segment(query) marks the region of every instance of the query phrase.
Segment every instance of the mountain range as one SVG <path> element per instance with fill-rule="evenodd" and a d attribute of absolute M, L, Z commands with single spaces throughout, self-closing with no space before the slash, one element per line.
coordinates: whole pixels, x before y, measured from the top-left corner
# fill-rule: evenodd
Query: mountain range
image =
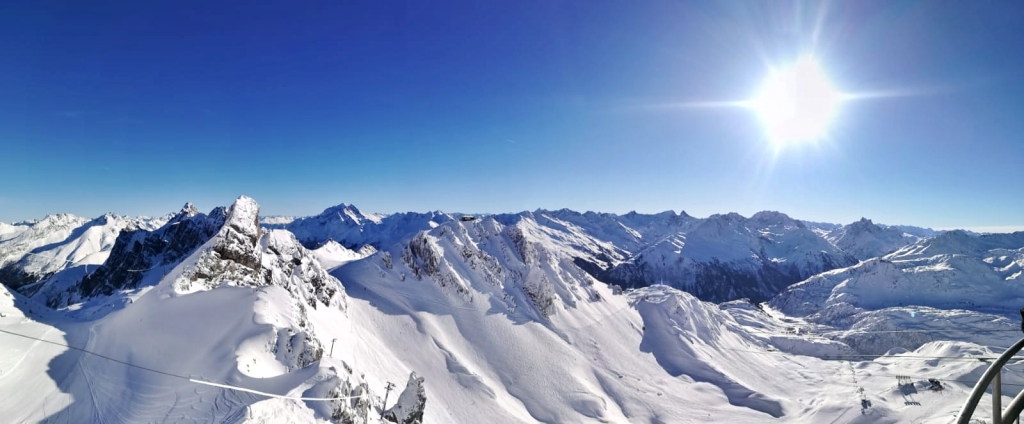
<path fill-rule="evenodd" d="M 36 221 L 0 225 L 0 329 L 8 350 L 0 355 L 0 415 L 20 421 L 130 422 L 157 421 L 278 422 L 648 422 L 763 421 L 940 422 L 955 412 L 956 402 L 937 398 L 912 400 L 879 377 L 910 372 L 924 385 L 929 375 L 949 381 L 947 396 L 960 396 L 983 369 L 981 362 L 921 363 L 915 356 L 982 357 L 1014 340 L 1012 315 L 1024 301 L 1020 287 L 1024 255 L 1024 233 L 983 235 L 877 224 L 866 218 L 847 225 L 807 222 L 770 210 L 747 217 L 731 213 L 699 218 L 680 212 L 614 214 L 563 210 L 480 215 L 429 213 L 370 214 L 344 203 L 311 217 L 261 217 L 256 200 L 243 196 L 230 205 L 202 213 L 189 203 L 178 212 L 155 218 L 106 215 L 92 220 L 59 213 Z M 893 329 L 915 329 L 909 337 L 884 332 Z"/>

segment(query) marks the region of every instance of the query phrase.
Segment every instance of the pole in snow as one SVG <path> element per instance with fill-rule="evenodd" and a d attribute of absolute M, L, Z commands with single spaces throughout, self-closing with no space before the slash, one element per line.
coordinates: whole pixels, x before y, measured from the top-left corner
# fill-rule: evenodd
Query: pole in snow
<path fill-rule="evenodd" d="M 386 404 L 388 396 L 391 390 L 395 388 L 394 384 L 390 382 L 388 382 L 386 386 L 386 392 L 384 400 L 382 406 L 380 419 L 383 421 L 385 408 L 386 408 Z"/>
<path fill-rule="evenodd" d="M 333 350 L 335 343 L 337 339 L 338 338 L 334 338 L 333 340 L 332 338 L 332 343 L 330 352 L 329 356 L 333 357 Z"/>

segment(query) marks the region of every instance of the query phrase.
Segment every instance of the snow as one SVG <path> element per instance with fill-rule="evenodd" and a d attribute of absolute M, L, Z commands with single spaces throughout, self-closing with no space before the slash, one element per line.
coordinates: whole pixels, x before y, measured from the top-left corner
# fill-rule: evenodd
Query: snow
<path fill-rule="evenodd" d="M 876 224 L 865 218 L 837 229 L 823 236 L 838 247 L 859 260 L 864 260 L 885 255 L 897 249 L 914 243 L 922 239 L 895 227 L 887 227 Z"/>
<path fill-rule="evenodd" d="M 967 309 L 981 312 L 996 311 L 1009 312 L 1016 311 L 1024 302 L 1024 294 L 1013 279 L 1024 261 L 1024 234 L 971 236 L 961 232 L 949 232 L 933 239 L 923 240 L 900 249 L 882 258 L 868 260 L 852 267 L 820 274 L 792 286 L 771 302 L 789 315 L 832 315 L 833 319 L 862 309 L 875 310 L 906 305 L 926 306 L 944 309 Z"/>
<path fill-rule="evenodd" d="M 280 222 L 259 221 L 259 204 L 244 195 L 229 207 L 203 215 L 188 205 L 170 220 L 122 233 L 75 231 L 72 224 L 34 232 L 0 226 L 9 241 L 48 247 L 78 265 L 106 255 L 100 274 L 113 275 L 133 258 L 123 247 L 139 241 L 154 247 L 136 259 L 150 267 L 132 284 L 80 295 L 66 309 L 52 310 L 0 285 L 0 329 L 86 349 L 114 360 L 0 332 L 0 416 L 13 422 L 365 422 L 377 423 L 382 412 L 405 418 L 425 397 L 424 423 L 529 422 L 949 422 L 986 365 L 975 358 L 994 356 L 1020 336 L 1015 307 L 1023 300 L 1015 285 L 1024 265 L 1024 235 L 976 236 L 954 233 L 917 241 L 884 256 L 830 271 L 825 257 L 842 258 L 848 253 L 827 240 L 824 225 L 813 226 L 773 211 L 746 218 L 732 213 L 700 219 L 669 211 L 657 215 L 580 213 L 567 210 L 484 216 L 465 222 L 440 213 L 373 215 L 344 204 L 316 217 Z M 604 283 L 580 266 L 617 267 L 640 259 L 653 263 L 661 255 L 687 265 L 723 260 L 750 271 L 794 264 L 810 276 L 765 304 L 739 300 L 714 305 L 670 286 L 657 284 L 626 291 Z M 1018 391 L 1023 363 L 1013 361 L 1004 375 L 1004 405 Z M 292 397 L 338 398 L 330 401 L 283 399 L 195 383 L 188 378 Z M 928 377 L 942 380 L 945 391 L 928 391 Z M 975 418 L 985 419 L 990 402 L 982 402 Z M 897 376 L 909 376 L 913 385 L 897 387 Z M 664 266 L 662 277 L 687 269 Z M 397 384 L 384 403 L 386 383 Z M 81 280 L 64 281 L 73 289 Z"/>
<path fill-rule="evenodd" d="M 287 225 L 299 217 L 287 216 L 264 216 L 260 218 L 260 223 L 264 225 L 276 226 Z"/>

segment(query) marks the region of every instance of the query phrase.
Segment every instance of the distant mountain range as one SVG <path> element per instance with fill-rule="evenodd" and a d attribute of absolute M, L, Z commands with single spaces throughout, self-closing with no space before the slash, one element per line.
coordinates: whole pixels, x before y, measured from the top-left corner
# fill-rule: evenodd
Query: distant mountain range
<path fill-rule="evenodd" d="M 525 237 L 520 243 L 545 245 L 560 252 L 596 279 L 626 288 L 663 284 L 685 290 L 704 300 L 719 302 L 743 298 L 763 302 L 790 285 L 816 274 L 880 256 L 939 233 L 928 229 L 880 225 L 865 219 L 846 225 L 802 222 L 779 212 L 760 212 L 748 218 L 732 213 L 700 218 L 670 211 L 657 214 L 576 212 L 564 209 L 471 217 L 480 221 L 492 220 Z M 91 220 L 65 214 L 51 215 L 39 221 L 0 226 L 0 277 L 8 286 L 56 307 L 96 294 L 137 287 L 145 275 L 137 270 L 171 266 L 218 230 L 225 210 L 221 207 L 204 216 L 190 204 L 177 213 L 158 218 L 130 218 L 110 214 Z M 442 226 L 465 226 L 460 215 L 437 211 L 425 213 L 370 214 L 344 203 L 311 217 L 262 217 L 262 227 L 290 231 L 304 247 L 314 249 L 333 242 L 351 251 L 375 251 L 411 241 L 419 232 L 436 232 Z M 121 261 L 76 285 L 87 273 L 85 267 L 102 265 L 113 251 Z"/>

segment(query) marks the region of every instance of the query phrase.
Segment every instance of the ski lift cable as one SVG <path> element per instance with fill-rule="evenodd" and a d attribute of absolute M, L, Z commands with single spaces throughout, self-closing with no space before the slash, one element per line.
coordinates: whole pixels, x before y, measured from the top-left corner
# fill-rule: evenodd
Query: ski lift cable
<path fill-rule="evenodd" d="M 114 362 L 127 366 L 162 375 L 187 381 L 196 384 L 211 386 L 230 390 L 239 391 L 275 398 L 295 400 L 323 401 L 338 400 L 349 400 L 362 398 L 367 396 L 365 394 L 356 396 L 320 398 L 321 397 L 303 397 L 273 394 L 236 386 L 197 379 L 190 377 L 159 370 L 127 362 L 81 348 L 36 337 L 0 329 L 0 332 L 20 337 L 34 340 L 83 352 Z"/>

